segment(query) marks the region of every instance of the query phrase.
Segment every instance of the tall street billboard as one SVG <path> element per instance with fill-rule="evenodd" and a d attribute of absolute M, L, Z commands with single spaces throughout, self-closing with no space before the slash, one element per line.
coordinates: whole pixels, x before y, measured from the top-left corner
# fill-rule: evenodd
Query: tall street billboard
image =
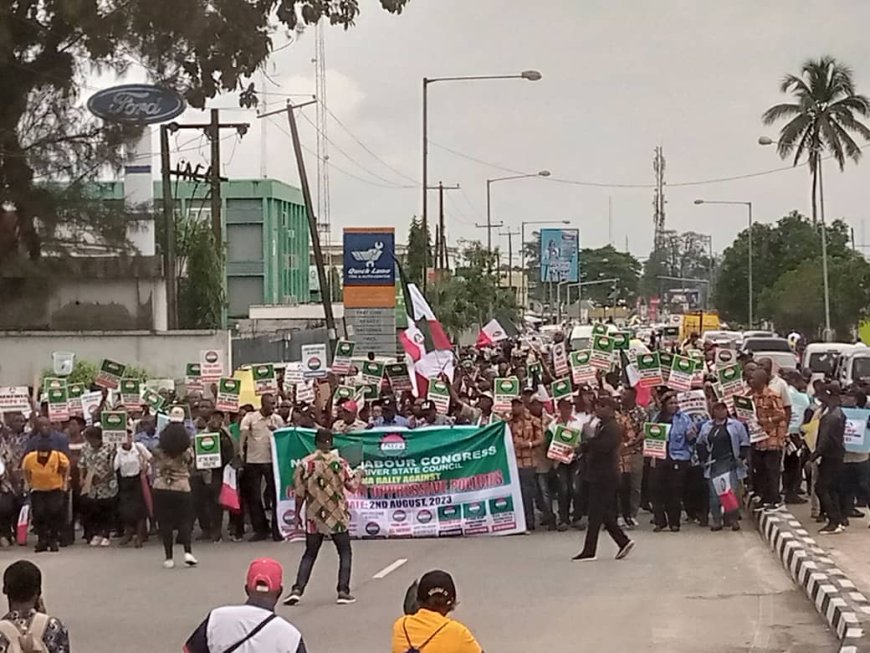
<path fill-rule="evenodd" d="M 540 265 L 542 282 L 570 282 L 574 283 L 579 281 L 579 229 L 542 229 L 540 233 Z"/>

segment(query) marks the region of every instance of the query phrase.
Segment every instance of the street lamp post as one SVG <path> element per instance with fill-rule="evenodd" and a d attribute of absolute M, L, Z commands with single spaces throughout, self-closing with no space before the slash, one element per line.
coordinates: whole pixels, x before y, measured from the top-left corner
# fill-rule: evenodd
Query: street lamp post
<path fill-rule="evenodd" d="M 830 320 L 830 303 L 826 228 L 822 172 L 822 164 L 823 160 L 818 150 L 814 149 L 810 152 L 811 165 L 813 163 L 812 159 L 815 159 L 815 165 L 817 173 L 819 196 L 819 203 L 821 231 L 822 266 L 825 324 L 824 340 L 829 343 L 833 337 Z M 769 137 L 763 136 L 758 139 L 759 145 L 767 146 L 777 143 Z M 812 208 L 815 222 L 816 205 L 814 200 Z"/>
<path fill-rule="evenodd" d="M 434 82 L 455 81 L 469 81 L 515 79 L 524 79 L 530 81 L 538 81 L 543 77 L 538 70 L 527 70 L 518 74 L 506 75 L 487 75 L 457 76 L 430 78 L 424 77 L 422 81 L 423 96 L 422 101 L 422 207 L 422 220 L 424 233 L 428 234 L 427 190 L 428 186 L 428 86 Z M 427 248 L 424 257 L 423 287 L 425 291 L 427 281 L 428 263 L 429 253 Z"/>
<path fill-rule="evenodd" d="M 479 227 L 485 227 L 487 231 L 487 251 L 491 253 L 492 249 L 491 236 L 492 227 L 491 208 L 491 187 L 492 183 L 514 180 L 524 179 L 538 177 L 549 177 L 552 173 L 548 170 L 544 169 L 536 173 L 507 176 L 495 178 L 490 178 L 486 180 L 486 225 L 475 225 Z"/>
<path fill-rule="evenodd" d="M 520 245 L 521 251 L 521 266 L 524 272 L 526 272 L 525 241 L 525 225 L 539 225 L 562 224 L 566 225 L 570 224 L 570 220 L 541 220 L 539 221 L 525 221 L 521 222 L 521 241 Z M 523 306 L 524 311 L 528 302 L 528 274 L 527 278 Z"/>
<path fill-rule="evenodd" d="M 697 199 L 693 202 L 697 205 L 706 204 L 733 205 L 737 205 L 746 206 L 748 211 L 748 291 L 749 295 L 748 300 L 748 318 L 749 328 L 751 329 L 754 323 L 753 296 L 753 236 L 752 232 L 753 222 L 752 202 L 740 201 L 706 200 L 702 199 Z"/>

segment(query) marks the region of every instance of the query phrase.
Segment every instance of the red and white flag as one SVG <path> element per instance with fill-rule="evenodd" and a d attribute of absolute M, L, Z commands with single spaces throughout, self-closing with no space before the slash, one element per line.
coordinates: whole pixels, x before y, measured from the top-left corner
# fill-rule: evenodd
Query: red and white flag
<path fill-rule="evenodd" d="M 219 505 L 234 513 L 240 512 L 241 508 L 240 497 L 238 487 L 238 479 L 237 470 L 228 464 L 224 469 L 222 486 L 219 496 Z"/>
<path fill-rule="evenodd" d="M 484 326 L 483 326 L 478 336 L 476 343 L 476 348 L 481 348 L 494 345 L 506 339 L 508 336 L 505 329 L 496 318 L 494 318 Z"/>

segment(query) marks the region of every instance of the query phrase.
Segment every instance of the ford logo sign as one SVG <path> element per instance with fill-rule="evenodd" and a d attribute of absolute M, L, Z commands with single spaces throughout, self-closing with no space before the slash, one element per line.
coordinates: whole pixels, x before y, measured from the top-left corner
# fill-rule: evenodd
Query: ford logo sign
<path fill-rule="evenodd" d="M 173 90 L 146 84 L 128 84 L 113 87 L 97 92 L 88 99 L 87 107 L 93 114 L 107 121 L 136 124 L 151 124 L 165 122 L 180 115 L 186 108 L 184 100 Z"/>

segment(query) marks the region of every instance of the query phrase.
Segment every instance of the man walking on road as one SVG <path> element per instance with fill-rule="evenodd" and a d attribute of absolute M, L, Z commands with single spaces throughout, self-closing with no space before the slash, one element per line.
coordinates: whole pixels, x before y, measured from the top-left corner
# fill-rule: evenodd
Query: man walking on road
<path fill-rule="evenodd" d="M 596 560 L 597 540 L 602 525 L 620 549 L 615 556 L 617 560 L 624 558 L 631 552 L 634 544 L 618 526 L 616 516 L 616 494 L 618 486 L 618 462 L 619 452 L 623 437 L 622 428 L 615 418 L 616 405 L 613 398 L 604 396 L 597 400 L 596 413 L 599 420 L 594 437 L 582 443 L 580 450 L 586 457 L 587 478 L 590 485 L 589 508 L 589 523 L 583 549 L 572 560 L 585 561 Z"/>
<path fill-rule="evenodd" d="M 297 577 L 290 596 L 284 601 L 284 605 L 295 605 L 299 603 L 309 579 L 320 548 L 326 536 L 330 535 L 339 555 L 339 571 L 337 604 L 352 604 L 356 600 L 350 593 L 350 584 L 352 555 L 349 531 L 350 517 L 345 491 L 354 491 L 361 481 L 362 471 L 353 472 L 348 464 L 333 448 L 333 434 L 325 429 L 318 429 L 315 438 L 316 451 L 304 458 L 295 469 L 294 486 L 296 497 L 295 521 L 297 529 L 303 527 L 303 504 L 305 511 L 306 548 L 298 568 Z"/>
<path fill-rule="evenodd" d="M 827 523 L 818 533 L 823 534 L 838 534 L 844 531 L 844 517 L 841 513 L 839 492 L 845 452 L 844 441 L 846 418 L 840 407 L 840 387 L 833 383 L 825 385 L 817 397 L 824 406 L 824 411 L 820 421 L 816 448 L 812 456 L 812 460 L 821 459 L 818 466 L 818 478 L 816 482 L 816 491 L 819 498 L 821 509 L 827 518 Z"/>

